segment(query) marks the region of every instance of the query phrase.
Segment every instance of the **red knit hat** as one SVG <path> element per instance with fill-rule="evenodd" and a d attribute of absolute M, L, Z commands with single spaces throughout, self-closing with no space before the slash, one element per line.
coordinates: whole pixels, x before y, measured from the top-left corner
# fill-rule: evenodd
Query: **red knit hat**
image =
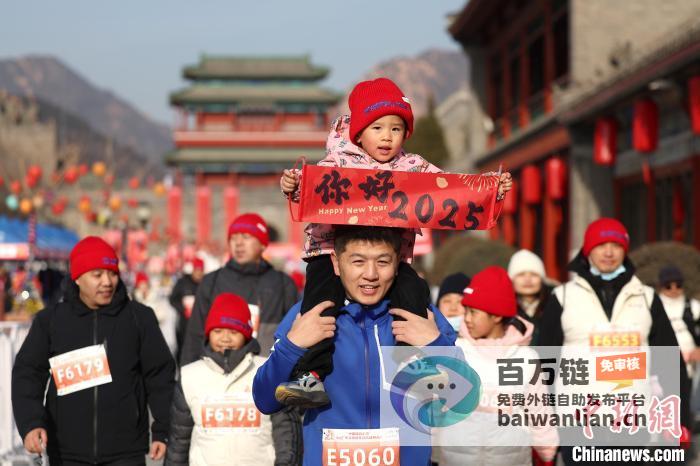
<path fill-rule="evenodd" d="M 150 281 L 146 273 L 145 273 L 141 271 L 136 273 L 135 282 L 134 286 L 137 287 L 142 283 L 145 283 L 150 284 Z"/>
<path fill-rule="evenodd" d="M 201 258 L 197 257 L 195 257 L 192 262 L 193 268 L 194 269 L 204 270 L 204 262 Z"/>
<path fill-rule="evenodd" d="M 228 234 L 228 239 L 235 233 L 247 233 L 255 237 L 266 247 L 269 243 L 269 237 L 267 225 L 263 218 L 256 214 L 252 213 L 246 213 L 248 214 L 243 214 L 234 219 L 229 227 Z"/>
<path fill-rule="evenodd" d="M 406 125 L 406 140 L 413 133 L 414 118 L 409 100 L 394 82 L 387 78 L 379 78 L 374 80 L 364 81 L 357 84 L 349 95 L 348 102 L 351 114 L 349 133 L 350 140 L 355 143 L 359 133 L 373 122 L 386 115 L 396 115 L 402 118 Z"/>
<path fill-rule="evenodd" d="M 584 256 L 588 257 L 592 249 L 599 245 L 609 242 L 614 242 L 621 245 L 626 253 L 629 247 L 629 235 L 624 225 L 618 220 L 611 218 L 601 218 L 589 224 L 586 230 L 582 251 Z"/>
<path fill-rule="evenodd" d="M 514 289 L 511 281 L 505 269 L 497 266 L 490 266 L 475 275 L 472 279 L 468 287 L 464 289 L 462 303 L 463 305 L 486 312 L 490 314 L 506 317 L 512 317 L 516 315 L 517 306 Z"/>
<path fill-rule="evenodd" d="M 228 328 L 240 332 L 245 337 L 246 342 L 250 340 L 253 332 L 250 311 L 247 303 L 244 299 L 237 295 L 232 293 L 221 293 L 215 299 L 209 311 L 205 325 L 205 335 L 207 340 L 211 331 L 216 328 Z"/>
<path fill-rule="evenodd" d="M 119 273 L 118 262 L 118 258 L 113 248 L 107 242 L 100 238 L 95 236 L 88 236 L 77 243 L 69 255 L 71 280 L 75 280 L 86 272 L 97 269 L 107 269 Z"/>

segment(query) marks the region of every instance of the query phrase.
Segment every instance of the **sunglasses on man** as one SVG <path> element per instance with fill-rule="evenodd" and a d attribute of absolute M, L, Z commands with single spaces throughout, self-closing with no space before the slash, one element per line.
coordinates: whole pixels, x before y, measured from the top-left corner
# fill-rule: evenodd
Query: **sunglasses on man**
<path fill-rule="evenodd" d="M 665 290 L 666 289 L 669 290 L 675 289 L 673 288 L 682 289 L 683 288 L 683 284 L 679 282 L 670 282 L 664 285 Z"/>

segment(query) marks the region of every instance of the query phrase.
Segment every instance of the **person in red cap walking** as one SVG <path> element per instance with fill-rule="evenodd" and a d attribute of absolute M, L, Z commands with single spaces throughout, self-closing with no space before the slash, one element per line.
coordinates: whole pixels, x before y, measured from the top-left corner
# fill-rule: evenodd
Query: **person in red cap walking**
<path fill-rule="evenodd" d="M 528 430 L 536 445 L 532 449 L 522 442 L 522 435 L 499 427 L 495 409 L 497 396 L 501 389 L 496 368 L 498 358 L 521 358 L 526 361 L 538 358 L 537 352 L 528 347 L 532 338 L 534 325 L 525 318 L 518 315 L 516 297 L 513 285 L 505 269 L 495 266 L 490 266 L 475 275 L 469 284 L 463 289 L 461 301 L 466 310 L 456 344 L 463 350 L 465 358 L 480 376 L 482 394 L 480 404 L 461 428 L 437 433 L 441 447 L 437 448 L 439 466 L 453 466 L 469 464 L 502 465 L 527 465 L 533 457 L 537 466 L 553 466 L 558 444 L 557 429 L 547 426 L 533 427 Z M 547 390 L 540 381 L 532 386 L 529 382 L 534 371 L 531 367 L 530 372 L 523 375 L 524 384 L 509 387 L 513 392 L 542 397 Z M 530 411 L 545 414 L 552 411 L 548 408 L 529 406 Z"/>
<path fill-rule="evenodd" d="M 410 101 L 396 84 L 388 78 L 383 77 L 358 83 L 349 95 L 348 102 L 351 115 L 340 117 L 333 122 L 327 141 L 327 156 L 317 164 L 324 166 L 375 169 L 412 172 L 437 173 L 442 171 L 419 155 L 406 153 L 402 145 L 413 134 L 414 118 Z M 334 230 L 332 225 L 311 224 L 306 228 L 307 239 L 303 258 L 308 262 L 301 314 L 305 313 L 319 303 L 328 300 L 335 305 L 324 312 L 324 316 L 336 316 L 344 298 L 342 287 L 332 268 L 330 256 L 333 250 Z M 308 352 L 295 370 L 290 381 L 279 387 L 280 402 L 293 403 L 306 408 L 326 404 L 328 399 L 319 388 L 324 386 L 322 381 L 331 369 L 329 363 L 333 347 L 332 341 L 324 341 Z M 389 298 L 393 305 L 425 318 L 430 301 L 429 285 L 407 264 L 412 259 L 416 233 L 415 229 L 403 230 L 401 261 L 395 286 Z M 300 172 L 296 170 L 285 170 L 280 181 L 282 192 L 294 201 L 299 199 Z M 499 190 L 499 199 L 511 188 L 512 182 L 510 173 L 503 173 Z"/>
<path fill-rule="evenodd" d="M 175 357 L 177 348 L 176 335 L 177 316 L 176 312 L 171 306 L 158 281 L 156 279 L 153 284 L 150 278 L 143 270 L 136 273 L 132 298 L 137 301 L 153 310 L 158 321 L 160 329 L 171 352 Z"/>
<path fill-rule="evenodd" d="M 232 293 L 221 293 L 215 298 L 205 323 L 206 345 L 201 359 L 182 367 L 180 380 L 176 386 L 172 410 L 171 439 L 165 461 L 165 466 L 203 466 L 237 464 L 246 465 L 299 465 L 302 451 L 301 432 L 301 420 L 296 410 L 286 409 L 268 416 L 259 412 L 253 403 L 252 390 L 253 376 L 266 359 L 259 356 L 260 346 L 253 336 L 250 309 L 245 299 Z"/>
<path fill-rule="evenodd" d="M 606 335 L 615 332 L 621 341 L 628 341 L 630 346 L 678 346 L 676 336 L 660 299 L 652 287 L 645 285 L 635 274 L 635 267 L 627 255 L 629 248 L 629 233 L 621 222 L 612 218 L 601 218 L 590 223 L 585 232 L 583 245 L 579 253 L 570 263 L 568 269 L 576 275 L 569 281 L 555 288 L 546 305 L 541 320 L 539 344 L 543 346 L 606 346 Z M 680 363 L 681 425 L 690 426 L 690 408 L 689 404 L 690 384 L 684 364 Z M 566 464 L 574 464 L 571 447 L 561 447 Z M 688 440 L 687 429 L 683 428 L 686 437 L 682 441 Z M 683 360 L 679 350 L 679 360 Z M 661 379 L 662 387 L 666 381 Z"/>
<path fill-rule="evenodd" d="M 196 293 L 204 275 L 204 262 L 201 258 L 195 257 L 191 263 L 188 263 L 183 267 L 182 274 L 177 280 L 168 299 L 171 305 L 178 312 L 178 317 L 176 330 L 177 350 L 177 360 L 180 360 L 187 324 L 191 315 L 195 300 Z"/>
<path fill-rule="evenodd" d="M 234 293 L 242 297 L 249 304 L 253 318 L 254 333 L 261 346 L 261 355 L 267 356 L 274 342 L 273 335 L 278 325 L 288 310 L 296 302 L 298 295 L 295 284 L 289 276 L 277 270 L 263 258 L 263 252 L 270 242 L 267 224 L 263 218 L 253 213 L 245 213 L 234 219 L 228 229 L 228 239 L 230 259 L 223 267 L 205 275 L 197 290 L 191 316 L 188 323 L 180 361 L 183 366 L 200 358 L 204 347 L 204 326 L 208 312 L 215 297 L 224 292 Z"/>
<path fill-rule="evenodd" d="M 100 238 L 90 236 L 78 242 L 70 254 L 70 281 L 64 284 L 65 291 L 61 302 L 38 313 L 15 361 L 12 376 L 12 403 L 17 426 L 28 452 L 40 454 L 47 452 L 51 465 L 145 465 L 145 453 L 155 460 L 163 458 L 166 450 L 175 365 L 151 309 L 129 299 L 126 289 L 119 276 L 118 259 L 113 248 Z M 149 409 L 153 419 L 149 433 Z"/>

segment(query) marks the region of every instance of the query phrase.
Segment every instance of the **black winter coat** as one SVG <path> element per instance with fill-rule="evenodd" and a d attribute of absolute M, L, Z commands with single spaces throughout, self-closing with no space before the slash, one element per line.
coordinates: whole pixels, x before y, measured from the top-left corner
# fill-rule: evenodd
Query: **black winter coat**
<path fill-rule="evenodd" d="M 153 441 L 167 441 L 170 407 L 174 385 L 175 364 L 159 328 L 153 310 L 129 299 L 124 284 L 120 281 L 111 304 L 96 310 L 89 309 L 79 298 L 79 289 L 73 281 L 65 289 L 63 301 L 38 313 L 15 361 L 12 374 L 12 401 L 14 414 L 20 435 L 23 439 L 29 431 L 39 427 L 46 428 L 48 437 L 48 454 L 50 459 L 98 463 L 145 455 L 149 449 L 148 404 L 154 419 L 151 429 Z M 112 382 L 57 397 L 56 385 L 49 371 L 49 358 L 77 349 L 101 343 L 105 344 Z M 45 405 L 43 396 L 49 380 Z"/>
<path fill-rule="evenodd" d="M 204 276 L 197 292 L 192 314 L 189 320 L 179 363 L 183 365 L 196 361 L 202 354 L 204 347 L 204 326 L 211 305 L 218 294 L 226 292 L 237 294 L 251 304 L 259 305 L 260 313 L 260 323 L 257 338 L 261 347 L 261 356 L 268 356 L 274 341 L 274 332 L 286 313 L 298 300 L 298 293 L 296 287 L 290 277 L 284 273 L 276 270 L 266 261 L 241 265 L 231 259 L 225 266 Z"/>

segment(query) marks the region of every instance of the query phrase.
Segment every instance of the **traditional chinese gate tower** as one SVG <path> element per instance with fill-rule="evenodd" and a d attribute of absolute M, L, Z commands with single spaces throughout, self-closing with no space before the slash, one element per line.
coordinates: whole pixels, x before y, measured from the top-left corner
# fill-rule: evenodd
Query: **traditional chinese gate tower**
<path fill-rule="evenodd" d="M 301 236 L 298 226 L 288 229 L 286 206 L 279 192 L 279 177 L 283 168 L 290 168 L 302 154 L 312 163 L 323 158 L 329 122 L 328 110 L 341 96 L 317 85 L 328 73 L 328 68 L 311 65 L 308 57 L 224 57 L 202 56 L 198 64 L 184 68 L 183 77 L 191 81 L 190 86 L 171 94 L 170 102 L 178 110 L 174 137 L 175 149 L 165 156 L 168 164 L 176 167 L 184 186 L 195 184 L 196 215 L 188 217 L 196 220 L 196 239 L 199 244 L 221 241 L 227 224 L 236 213 L 240 195 L 241 210 L 260 212 L 277 231 L 288 230 L 287 241 L 300 244 Z M 222 209 L 217 207 L 216 199 L 223 199 Z M 186 188 L 184 198 L 189 196 Z"/>

